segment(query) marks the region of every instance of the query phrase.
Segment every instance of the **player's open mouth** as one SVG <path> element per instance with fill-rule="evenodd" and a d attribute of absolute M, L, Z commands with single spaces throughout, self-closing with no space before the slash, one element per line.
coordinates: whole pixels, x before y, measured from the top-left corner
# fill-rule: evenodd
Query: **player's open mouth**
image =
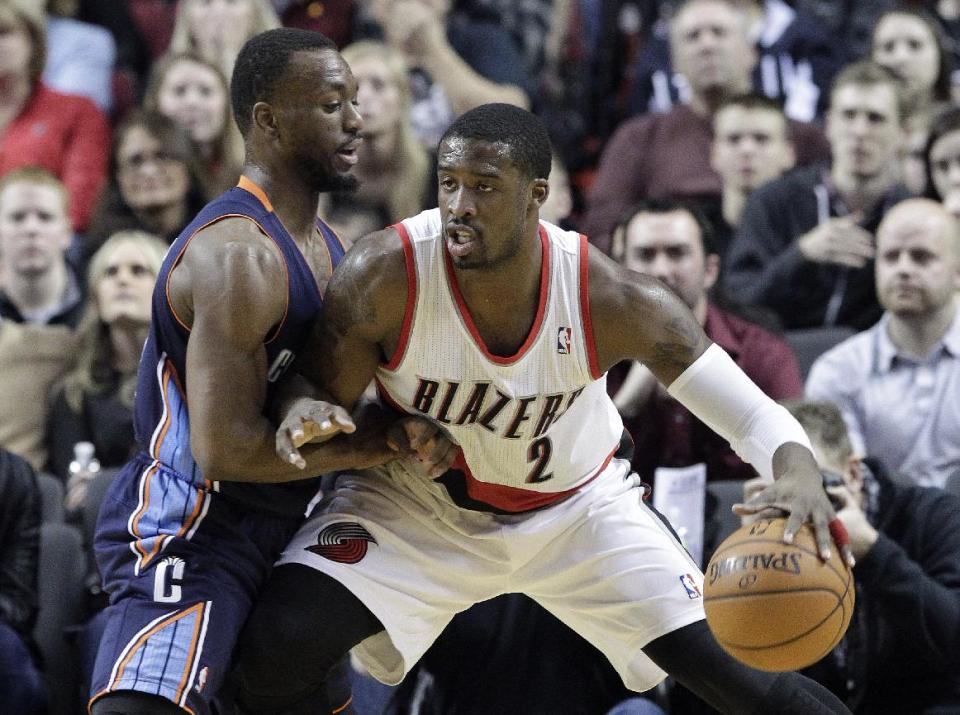
<path fill-rule="evenodd" d="M 446 233 L 447 247 L 452 256 L 463 257 L 472 251 L 477 242 L 477 236 L 474 230 L 464 227 L 448 227 Z"/>
<path fill-rule="evenodd" d="M 337 156 L 350 166 L 352 166 L 356 164 L 358 160 L 358 155 L 357 151 L 361 143 L 362 139 L 360 138 L 355 138 L 339 147 L 337 151 Z"/>

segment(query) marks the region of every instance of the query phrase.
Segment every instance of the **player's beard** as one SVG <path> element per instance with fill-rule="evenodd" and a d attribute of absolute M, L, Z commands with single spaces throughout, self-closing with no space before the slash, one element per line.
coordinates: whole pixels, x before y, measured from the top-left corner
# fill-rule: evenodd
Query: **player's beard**
<path fill-rule="evenodd" d="M 301 161 L 301 173 L 306 176 L 311 187 L 320 193 L 333 192 L 353 192 L 359 187 L 360 183 L 356 176 L 351 173 L 340 173 L 327 167 L 321 167 L 315 162 Z"/>

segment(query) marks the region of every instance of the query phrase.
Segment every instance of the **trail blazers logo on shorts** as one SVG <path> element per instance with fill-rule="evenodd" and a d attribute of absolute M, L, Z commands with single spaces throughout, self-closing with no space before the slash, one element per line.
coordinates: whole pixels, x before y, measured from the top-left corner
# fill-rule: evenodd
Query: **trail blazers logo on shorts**
<path fill-rule="evenodd" d="M 329 525 L 322 529 L 317 538 L 317 544 L 306 548 L 309 551 L 332 561 L 348 564 L 354 564 L 363 559 L 367 552 L 369 542 L 376 544 L 375 538 L 359 523 L 342 522 Z"/>
<path fill-rule="evenodd" d="M 570 354 L 571 350 L 572 330 L 570 327 L 561 327 L 558 329 L 557 342 L 557 350 L 558 354 Z"/>

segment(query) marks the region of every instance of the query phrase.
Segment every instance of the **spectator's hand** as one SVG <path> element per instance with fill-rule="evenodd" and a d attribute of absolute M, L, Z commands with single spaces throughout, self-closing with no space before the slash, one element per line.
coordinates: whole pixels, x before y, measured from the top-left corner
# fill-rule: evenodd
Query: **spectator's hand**
<path fill-rule="evenodd" d="M 403 52 L 407 57 L 414 64 L 445 39 L 444 19 L 428 4 L 419 0 L 396 0 L 389 9 L 389 20 L 383 24 L 386 39 L 389 44 Z"/>
<path fill-rule="evenodd" d="M 666 390 L 649 369 L 639 362 L 634 360 L 628 373 L 613 399 L 615 405 L 623 417 L 633 417 L 640 413 L 654 398 L 670 398 Z"/>
<path fill-rule="evenodd" d="M 851 554 L 857 559 L 863 558 L 870 550 L 877 540 L 878 532 L 868 521 L 864 512 L 857 504 L 852 494 L 844 487 L 829 487 L 828 492 L 840 506 L 836 517 L 843 523 L 849 537 Z"/>
<path fill-rule="evenodd" d="M 67 483 L 64 505 L 67 512 L 71 512 L 79 510 L 85 504 L 90 485 L 96 473 L 86 469 L 71 473 Z"/>
<path fill-rule="evenodd" d="M 281 459 L 294 465 L 301 469 L 305 468 L 306 463 L 299 451 L 300 447 L 310 442 L 323 442 L 340 433 L 351 433 L 356 430 L 356 426 L 348 413 L 342 407 L 319 400 L 300 398 L 287 406 L 280 425 L 276 433 L 276 452 Z"/>
<path fill-rule="evenodd" d="M 390 447 L 401 454 L 408 468 L 418 474 L 432 478 L 440 476 L 451 467 L 457 455 L 457 446 L 450 438 L 435 422 L 419 417 L 407 417 L 400 420 L 388 431 L 387 442 Z"/>
<path fill-rule="evenodd" d="M 832 219 L 820 224 L 812 230 L 798 239 L 798 248 L 806 259 L 813 262 L 834 264 L 856 268 L 862 268 L 874 255 L 874 238 L 870 233 L 857 225 L 857 216 L 851 215 Z"/>

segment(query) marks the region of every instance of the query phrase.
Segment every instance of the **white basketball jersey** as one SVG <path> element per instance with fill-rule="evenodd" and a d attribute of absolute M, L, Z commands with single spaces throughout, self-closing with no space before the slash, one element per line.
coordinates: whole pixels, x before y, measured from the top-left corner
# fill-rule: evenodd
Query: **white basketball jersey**
<path fill-rule="evenodd" d="M 621 418 L 606 392 L 606 380 L 597 363 L 588 307 L 586 238 L 544 222 L 539 223 L 543 254 L 539 308 L 529 336 L 514 356 L 495 356 L 487 350 L 461 295 L 449 254 L 438 208 L 398 223 L 406 257 L 409 291 L 402 333 L 391 362 L 378 368 L 377 379 L 382 398 L 407 413 L 424 415 L 443 426 L 463 451 L 455 467 L 463 472 L 469 499 L 512 513 L 542 506 L 562 498 L 600 473 L 617 449 L 623 430 Z"/>

